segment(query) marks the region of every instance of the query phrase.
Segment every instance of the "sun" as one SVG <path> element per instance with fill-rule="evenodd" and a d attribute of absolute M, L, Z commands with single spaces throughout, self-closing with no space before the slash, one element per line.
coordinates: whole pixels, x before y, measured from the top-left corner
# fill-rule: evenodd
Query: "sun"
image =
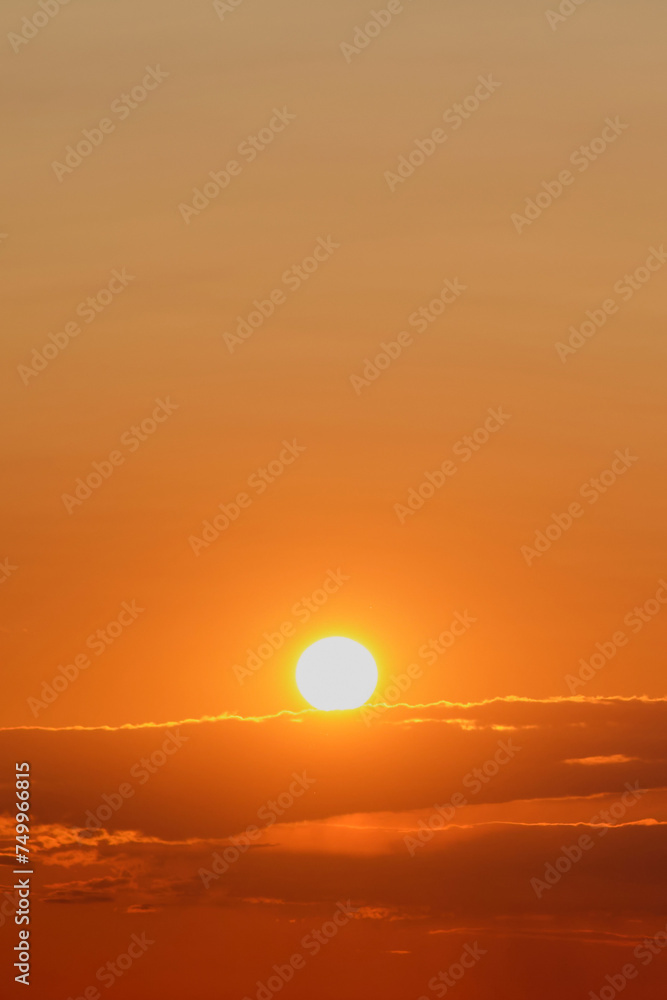
<path fill-rule="evenodd" d="M 317 641 L 305 650 L 299 659 L 296 670 L 296 683 L 301 694 L 311 706 L 326 711 L 359 708 L 370 698 L 378 683 L 378 671 L 374 658 L 366 648 L 356 641 L 342 637 L 329 637 Z"/>

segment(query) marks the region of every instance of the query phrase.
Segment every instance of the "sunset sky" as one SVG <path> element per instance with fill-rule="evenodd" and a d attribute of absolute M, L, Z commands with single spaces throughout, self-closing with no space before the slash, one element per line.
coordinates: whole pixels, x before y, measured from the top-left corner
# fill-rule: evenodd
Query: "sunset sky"
<path fill-rule="evenodd" d="M 1 788 L 12 790 L 14 761 L 31 761 L 35 865 L 32 998 L 75 1000 L 100 982 L 95 973 L 143 934 L 155 942 L 110 988 L 119 1000 L 270 1000 L 257 987 L 299 952 L 305 961 L 279 992 L 288 1000 L 425 1000 L 444 994 L 435 978 L 477 947 L 484 953 L 455 985 L 456 1000 L 596 998 L 628 961 L 638 966 L 626 998 L 662 998 L 667 954 L 643 965 L 633 949 L 665 928 L 667 537 L 665 518 L 664 286 L 667 275 L 667 223 L 664 218 L 664 7 L 657 1 L 560 3 L 419 0 L 308 2 L 80 2 L 5 0 L 0 16 L 6 42 L 0 62 L 6 100 L 0 234 L 5 315 L 0 390 L 5 436 L 0 587 L 4 696 L 0 701 Z M 300 653 L 323 636 L 346 636 L 366 646 L 378 662 L 377 711 L 314 712 L 293 680 Z M 584 834 L 593 841 L 568 873 L 539 895 L 532 881 Z M 1 995 L 21 995 L 12 979 L 13 917 L 0 905 Z M 352 908 L 317 955 L 301 943 L 342 905 Z M 259 830 L 225 872 L 201 875 L 250 825 Z M 86 837 L 78 833 L 123 783 L 133 793 Z M 14 864 L 12 797 L 0 818 L 3 863 Z M 414 838 L 457 792 L 465 800 L 416 848 Z M 613 805 L 613 831 L 595 826 Z M 279 815 L 266 803 L 294 799 Z"/>

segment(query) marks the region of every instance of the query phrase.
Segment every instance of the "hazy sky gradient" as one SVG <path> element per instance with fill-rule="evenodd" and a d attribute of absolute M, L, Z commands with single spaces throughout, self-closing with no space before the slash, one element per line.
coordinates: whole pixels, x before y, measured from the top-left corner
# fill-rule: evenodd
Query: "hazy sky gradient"
<path fill-rule="evenodd" d="M 39 952 L 34 1000 L 77 998 L 136 931 L 153 931 L 158 945 L 113 987 L 119 1000 L 151 997 L 241 1000 L 330 915 L 339 891 L 357 901 L 361 913 L 289 987 L 294 1000 L 430 997 L 429 980 L 478 938 L 490 954 L 457 988 L 457 1000 L 585 997 L 628 959 L 641 936 L 664 929 L 664 649 L 667 630 L 665 448 L 664 4 L 588 0 L 552 28 L 546 2 L 406 0 L 387 27 L 347 61 L 341 48 L 370 17 L 371 3 L 244 0 L 221 19 L 210 2 L 69 2 L 15 52 L 9 38 L 38 7 L 6 0 L 0 13 L 0 72 L 6 95 L 0 232 L 5 308 L 0 404 L 5 427 L 0 636 L 4 664 L 0 744 L 33 760 L 40 860 Z M 302 712 L 293 672 L 301 650 L 326 634 L 350 636 L 371 649 L 381 670 L 377 698 L 393 701 L 392 678 L 418 663 L 421 671 L 389 714 L 367 728 L 356 713 L 337 722 Z M 218 885 L 206 892 L 196 872 L 305 767 L 319 783 Z M 449 827 L 412 859 L 402 840 L 509 736 L 527 747 Z M 632 814 L 541 902 L 528 881 L 637 780 L 650 789 Z M 191 741 L 86 845 L 72 832 L 166 736 L 161 726 L 182 721 Z M 242 167 L 226 189 L 187 222 L 181 207 L 234 158 Z M 243 491 L 252 502 L 196 555 L 192 539 Z M 70 174 L 55 165 L 106 117 L 114 127 Z M 279 288 L 275 312 L 232 352 L 224 339 Z M 449 459 L 457 470 L 414 514 L 405 508 L 425 479 Z M 364 386 L 364 365 L 405 332 L 400 355 Z M 288 123 L 251 162 L 239 145 L 280 119 Z M 633 987 L 637 1000 L 656 1000 L 664 994 L 657 961 Z M 82 331 L 27 377 L 34 356 L 77 321 Z M 168 74 L 135 109 L 116 103 L 147 75 Z M 448 282 L 462 293 L 427 325 L 418 318 Z M 596 316 L 601 327 L 569 356 L 555 347 Z M 109 476 L 78 506 L 70 497 L 96 464 Z M 112 283 L 113 298 L 90 323 L 85 301 Z M 482 85 L 488 95 L 465 120 L 453 109 Z M 531 224 L 512 223 L 539 194 L 543 208 Z M 298 456 L 262 482 L 257 471 L 291 454 Z M 575 152 L 604 134 L 603 149 L 587 161 Z"/>

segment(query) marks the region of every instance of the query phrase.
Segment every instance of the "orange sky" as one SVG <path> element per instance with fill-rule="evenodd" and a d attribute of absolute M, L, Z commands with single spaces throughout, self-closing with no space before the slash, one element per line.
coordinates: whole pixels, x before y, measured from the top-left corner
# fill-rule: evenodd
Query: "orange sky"
<path fill-rule="evenodd" d="M 6 117 L 0 228 L 5 314 L 0 402 L 6 428 L 0 591 L 5 696 L 0 704 L 0 741 L 33 756 L 43 869 L 40 894 L 70 905 L 42 905 L 39 997 L 77 997 L 136 930 L 153 927 L 160 944 L 113 986 L 118 997 L 177 996 L 241 998 L 334 910 L 340 885 L 362 912 L 283 990 L 295 997 L 436 996 L 428 980 L 483 933 L 489 955 L 457 985 L 457 997 L 588 996 L 621 966 L 629 940 L 667 925 L 650 860 L 663 834 L 664 643 L 667 626 L 664 497 L 665 414 L 661 309 L 667 272 L 663 220 L 663 8 L 654 0 L 632 5 L 584 3 L 556 19 L 545 5 L 392 0 L 363 49 L 356 28 L 371 22 L 370 5 L 291 2 L 66 4 L 36 31 L 22 23 L 42 8 L 6 0 L 0 15 L 7 40 L 1 67 L 12 105 Z M 400 700 L 416 708 L 334 722 L 303 712 L 293 676 L 300 651 L 319 637 L 339 634 L 361 641 L 378 659 L 378 699 L 394 703 L 394 683 L 418 665 Z M 588 822 L 603 794 L 613 803 L 635 779 L 655 790 L 590 859 L 589 875 L 573 873 L 558 902 L 541 907 L 525 881 Z M 204 892 L 197 871 L 223 838 L 246 830 L 262 804 L 319 760 L 323 775 L 281 827 L 279 845 L 251 851 L 227 884 Z M 488 793 L 412 859 L 401 840 L 504 736 L 523 731 L 538 746 L 489 783 Z M 71 833 L 142 756 L 131 741 L 159 748 L 167 725 L 184 720 L 192 739 L 112 821 L 119 838 L 69 849 Z M 660 996 L 653 965 L 632 988 L 641 1000 Z M 59 961 L 71 933 L 83 941 L 72 968 Z M 202 941 L 206 958 L 192 980 L 186 955 Z M 419 720 L 450 707 L 451 720 L 436 726 Z M 637 893 L 624 903 L 609 881 Z"/>

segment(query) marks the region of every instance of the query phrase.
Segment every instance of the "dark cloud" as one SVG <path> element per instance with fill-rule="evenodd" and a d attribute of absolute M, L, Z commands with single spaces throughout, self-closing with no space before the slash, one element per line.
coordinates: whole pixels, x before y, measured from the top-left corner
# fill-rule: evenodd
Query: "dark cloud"
<path fill-rule="evenodd" d="M 633 699 L 536 701 L 508 699 L 470 705 L 395 706 L 366 725 L 363 712 L 286 714 L 261 721 L 230 719 L 184 723 L 177 731 L 155 726 L 92 730 L 1 730 L 0 746 L 31 762 L 34 821 L 80 827 L 101 807 L 106 830 L 135 829 L 164 839 L 217 838 L 238 832 L 251 823 L 265 824 L 257 810 L 293 787 L 294 775 L 305 775 L 316 783 L 288 807 L 290 822 L 354 813 L 424 809 L 449 799 L 471 772 L 493 758 L 502 743 L 521 748 L 476 795 L 477 802 L 498 802 L 622 791 L 626 781 L 639 781 L 645 787 L 667 786 L 666 738 L 667 702 Z M 120 785 L 130 786 L 131 796 L 125 799 L 119 792 Z M 570 761 L 597 758 L 575 768 Z"/>
<path fill-rule="evenodd" d="M 256 852 L 239 859 L 219 881 L 226 898 L 260 894 L 297 903 L 339 899 L 342 888 L 356 902 L 432 915 L 456 915 L 456 920 L 494 919 L 509 915 L 576 914 L 580 916 L 613 913 L 616 918 L 650 914 L 661 917 L 665 912 L 667 876 L 664 860 L 667 838 L 667 826 L 629 826 L 600 830 L 584 826 L 518 826 L 496 824 L 469 831 L 467 836 L 453 838 L 445 831 L 411 857 L 402 843 L 393 854 L 372 857 Z M 551 888 L 547 882 L 539 898 L 530 881 L 535 878 L 544 882 L 546 868 L 563 856 L 563 846 L 571 851 L 581 835 L 589 835 L 593 844 Z"/>
<path fill-rule="evenodd" d="M 112 901 L 115 897 L 113 890 L 130 886 L 131 879 L 127 876 L 105 876 L 84 881 L 72 881 L 64 883 L 46 884 L 43 900 L 49 903 L 92 903 Z"/>

